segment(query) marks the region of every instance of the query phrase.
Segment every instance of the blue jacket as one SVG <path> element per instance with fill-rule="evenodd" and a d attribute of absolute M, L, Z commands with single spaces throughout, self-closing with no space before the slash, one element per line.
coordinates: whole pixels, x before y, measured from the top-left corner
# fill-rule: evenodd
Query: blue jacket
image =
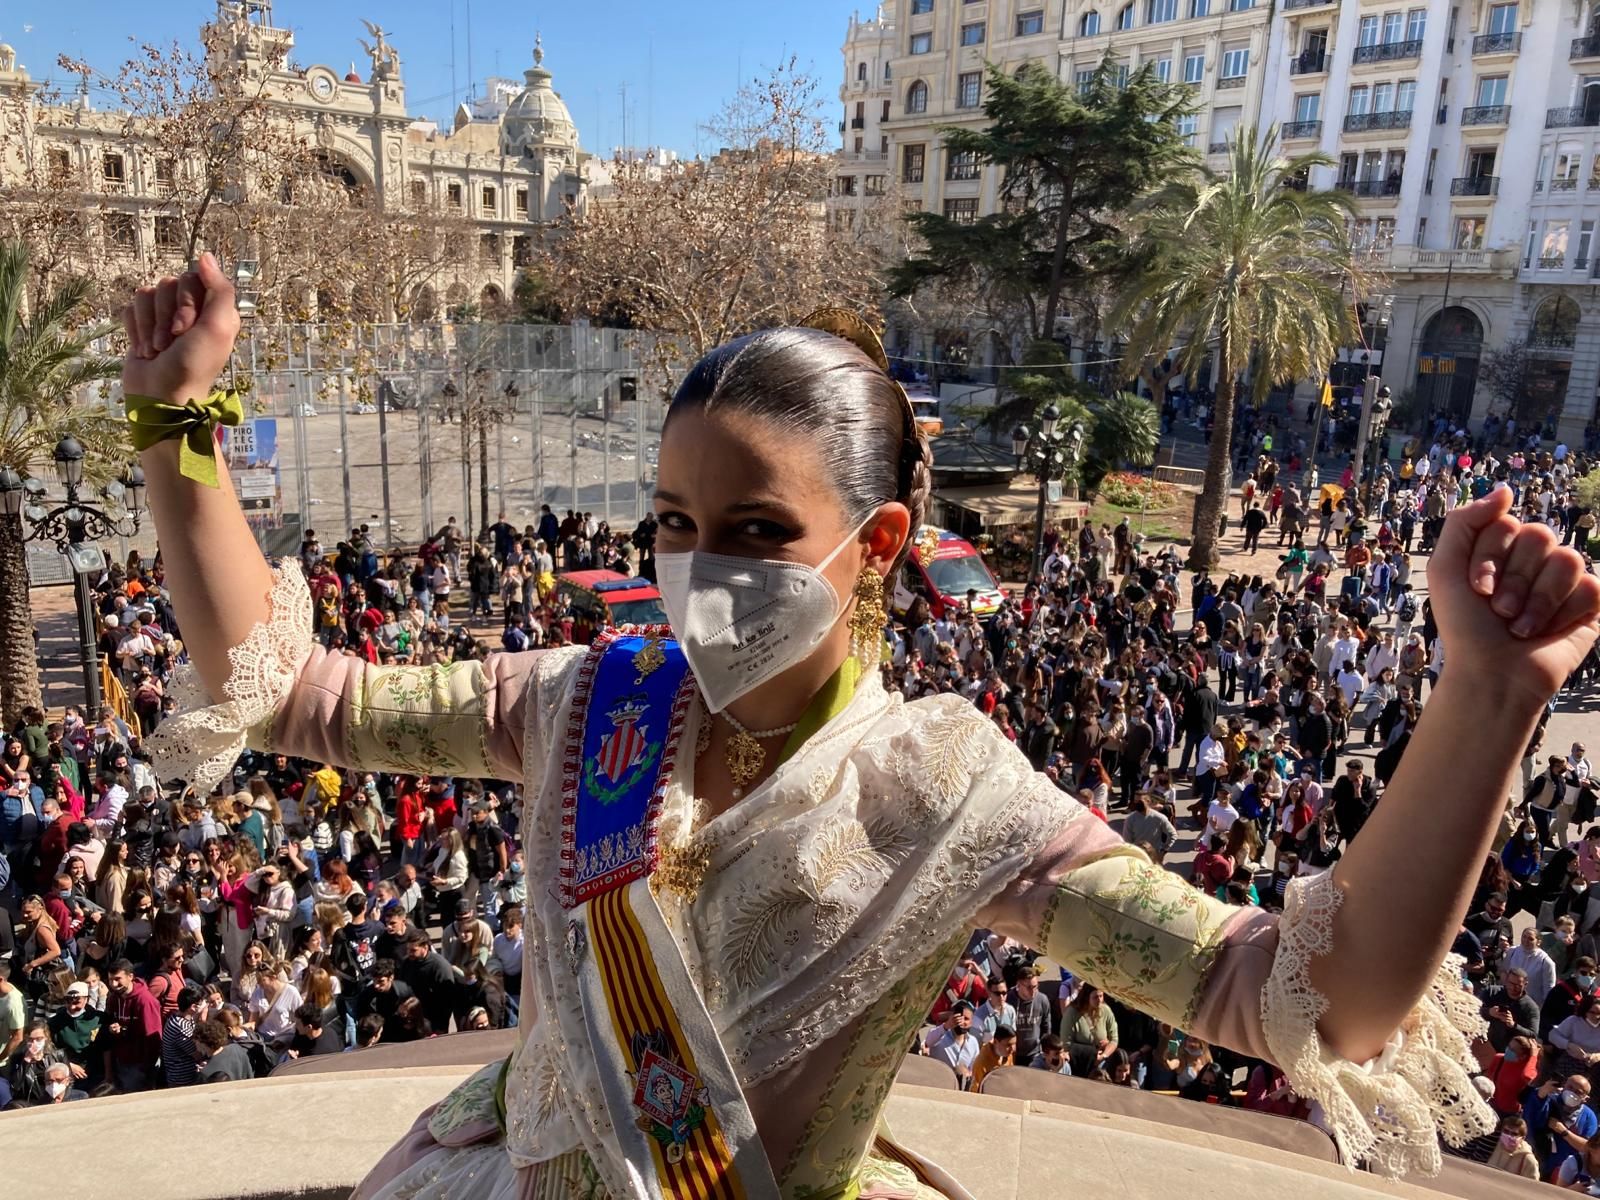
<path fill-rule="evenodd" d="M 1537 1090 L 1530 1090 L 1522 1111 L 1532 1136 L 1545 1132 L 1552 1115 L 1560 1119 L 1564 1111 L 1560 1091 L 1542 1098 Z M 1568 1129 L 1579 1138 L 1592 1138 L 1600 1127 L 1600 1117 L 1585 1103 L 1565 1119 Z M 1550 1134 L 1554 1145 L 1552 1152 L 1541 1160 L 1541 1178 L 1547 1179 L 1566 1159 L 1576 1156 L 1577 1151 L 1561 1136 Z"/>

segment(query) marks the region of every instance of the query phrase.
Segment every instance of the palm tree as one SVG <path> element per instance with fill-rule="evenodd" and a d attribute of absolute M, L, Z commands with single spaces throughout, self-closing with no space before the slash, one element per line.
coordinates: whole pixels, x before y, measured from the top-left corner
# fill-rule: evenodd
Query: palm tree
<path fill-rule="evenodd" d="M 1130 375 L 1149 357 L 1159 361 L 1170 353 L 1190 378 L 1214 354 L 1215 414 L 1204 487 L 1197 506 L 1190 567 L 1211 567 L 1231 485 L 1231 446 L 1237 381 L 1247 367 L 1253 367 L 1253 396 L 1259 404 L 1273 385 L 1327 370 L 1340 344 L 1354 332 L 1352 315 L 1340 289 L 1355 273 L 1346 223 L 1354 207 L 1344 193 L 1310 190 L 1304 183 L 1310 168 L 1333 163 L 1326 155 L 1312 154 L 1286 159 L 1277 153 L 1278 130 L 1243 126 L 1230 139 L 1226 171 L 1204 168 L 1153 193 L 1137 210 L 1140 267 L 1118 299 L 1109 325 L 1127 330 L 1125 365 Z"/>
<path fill-rule="evenodd" d="M 97 482 L 114 477 L 130 455 L 123 418 L 104 407 L 77 402 L 81 389 L 118 375 L 121 361 L 98 354 L 93 344 L 110 332 L 109 327 L 86 324 L 93 289 L 87 279 L 69 279 L 29 312 L 25 310 L 30 255 L 22 243 L 0 243 L 0 465 L 25 473 L 29 467 L 46 463 L 61 437 L 71 433 L 85 448 L 86 479 Z M 40 705 L 41 695 L 25 551 L 25 532 L 19 516 L 0 514 L 0 712 L 8 729 L 26 705 Z"/>
<path fill-rule="evenodd" d="M 1159 409 L 1150 401 L 1127 391 L 1117 391 L 1091 405 L 1093 423 L 1086 454 L 1079 470 L 1079 477 L 1085 498 L 1093 498 L 1106 475 L 1128 466 L 1143 467 L 1153 464 L 1160 435 Z"/>

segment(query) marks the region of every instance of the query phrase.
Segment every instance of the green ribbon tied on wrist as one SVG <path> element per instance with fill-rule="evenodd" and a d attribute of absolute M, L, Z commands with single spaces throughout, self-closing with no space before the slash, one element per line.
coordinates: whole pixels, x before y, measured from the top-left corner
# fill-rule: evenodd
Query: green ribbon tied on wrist
<path fill-rule="evenodd" d="M 215 455 L 215 439 L 218 426 L 238 426 L 244 419 L 243 403 L 235 391 L 217 391 L 204 401 L 191 399 L 181 404 L 145 396 L 129 395 L 124 400 L 134 449 L 142 452 L 166 440 L 181 439 L 179 461 L 180 475 L 213 489 L 220 485 Z"/>

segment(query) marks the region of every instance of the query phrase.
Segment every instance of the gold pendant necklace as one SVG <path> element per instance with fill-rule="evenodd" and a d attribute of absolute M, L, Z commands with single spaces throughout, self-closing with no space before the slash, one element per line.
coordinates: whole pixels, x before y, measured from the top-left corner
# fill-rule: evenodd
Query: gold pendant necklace
<path fill-rule="evenodd" d="M 735 732 L 726 741 L 724 759 L 733 786 L 732 799 L 742 799 L 746 786 L 761 774 L 767 753 L 760 742 L 788 735 L 798 726 L 798 722 L 770 730 L 754 731 L 748 729 L 725 709 L 720 715 Z"/>

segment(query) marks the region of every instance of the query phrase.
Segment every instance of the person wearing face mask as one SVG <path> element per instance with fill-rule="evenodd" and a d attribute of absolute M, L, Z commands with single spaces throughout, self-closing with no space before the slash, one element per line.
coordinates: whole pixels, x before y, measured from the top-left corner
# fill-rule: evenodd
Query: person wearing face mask
<path fill-rule="evenodd" d="M 1542 1073 L 1543 1056 L 1540 1042 L 1533 1037 L 1519 1035 L 1510 1039 L 1503 1053 L 1493 1055 L 1483 1066 L 1483 1074 L 1494 1087 L 1490 1100 L 1491 1107 L 1499 1114 L 1520 1114 L 1523 1100 L 1532 1084 Z"/>
<path fill-rule="evenodd" d="M 1539 1177 L 1549 1179 L 1569 1160 L 1579 1155 L 1600 1128 L 1600 1121 L 1587 1102 L 1591 1093 L 1590 1081 L 1583 1074 L 1572 1074 L 1562 1081 L 1560 1077 L 1550 1079 L 1525 1099 L 1522 1114 L 1527 1124 L 1529 1138 L 1539 1158 Z"/>
<path fill-rule="evenodd" d="M 1582 1073 L 1592 1079 L 1600 1072 L 1600 996 L 1590 996 L 1574 1012 L 1550 1030 L 1549 1042 L 1561 1053 L 1553 1065 L 1553 1070 L 1561 1075 Z"/>
<path fill-rule="evenodd" d="M 162 773 L 210 791 L 217 763 L 271 734 L 272 750 L 356 768 L 525 780 L 529 894 L 523 998 L 539 1002 L 506 1074 L 504 1129 L 495 1104 L 478 1146 L 449 1145 L 505 1064 L 485 1068 L 359 1190 L 365 1200 L 429 1188 L 459 1196 L 563 1188 L 578 1144 L 612 1193 L 677 1192 L 670 1168 L 684 1161 L 764 1197 L 778 1190 L 766 1144 L 793 1146 L 787 1193 L 847 1191 L 862 1180 L 823 1164 L 867 1162 L 878 1124 L 871 1104 L 849 1128 L 792 1127 L 795 1092 L 832 1108 L 854 1094 L 885 1095 L 896 1057 L 847 1050 L 844 1024 L 872 1030 L 909 991 L 931 1002 L 950 969 L 949 946 L 976 925 L 1018 938 L 1065 965 L 1089 964 L 1112 993 L 1136 990 L 1148 1014 L 1290 1068 L 1297 1093 L 1329 1110 L 1349 1162 L 1373 1155 L 1372 1088 L 1384 1096 L 1385 1170 L 1437 1169 L 1432 1097 L 1461 1096 L 1457 1131 L 1489 1133 L 1493 1116 L 1468 1083 L 1464 1019 L 1433 1000 L 1459 919 L 1460 882 L 1485 856 L 1517 760 L 1547 702 L 1594 642 L 1600 586 L 1543 526 L 1517 524 L 1504 491 L 1456 508 L 1429 560 L 1430 603 L 1452 659 L 1379 807 L 1330 873 L 1294 880 L 1283 917 L 1198 896 L 1041 777 L 991 722 L 949 693 L 907 704 L 882 689 L 884 593 L 910 555 L 940 552 L 926 534 L 932 455 L 870 329 L 848 313 L 818 313 L 813 327 L 765 329 L 713 350 L 685 375 L 665 414 L 657 476 L 657 576 L 670 631 L 603 632 L 585 647 L 383 670 L 321 648 L 297 618 L 307 594 L 292 559 L 274 577 L 226 484 L 167 434 L 209 426 L 205 401 L 238 333 L 232 286 L 208 255 L 195 271 L 139 292 L 124 314 L 131 343 L 123 374 L 153 512 L 195 672 L 221 708 L 168 716 L 154 736 Z M 1420 1024 L 1449 1047 L 1425 1093 L 1397 1067 L 1362 1076 L 1363 1104 L 1340 1104 L 1343 1071 L 1301 1072 L 1297 1062 L 1374 1059 L 1397 1029 Z M 708 1091 L 704 1136 L 651 1119 L 630 1101 L 675 1087 L 664 1060 Z M 236 678 L 229 651 L 254 636 L 278 650 L 265 673 Z M 556 1106 L 541 1105 L 533 1065 L 554 1060 Z M 1435 783 L 1452 778 L 1452 820 L 1438 822 Z M 842 1012 L 839 992 L 873 996 Z"/>
<path fill-rule="evenodd" d="M 1522 1116 L 1513 1114 L 1504 1117 L 1501 1121 L 1495 1146 L 1486 1164 L 1490 1169 L 1499 1170 L 1533 1180 L 1539 1179 L 1539 1165 L 1537 1156 L 1526 1140 L 1528 1127 L 1527 1122 Z"/>
<path fill-rule="evenodd" d="M 44 1095 L 37 1105 L 56 1104 L 87 1099 L 87 1093 L 73 1085 L 73 1078 L 66 1064 L 62 1062 L 56 1062 L 49 1065 L 45 1071 Z"/>
<path fill-rule="evenodd" d="M 8 1106 L 30 1107 L 46 1099 L 47 1069 L 53 1065 L 66 1063 L 66 1057 L 52 1044 L 48 1022 L 34 1021 L 28 1024 L 22 1042 L 7 1066 L 4 1079 L 0 1079 L 0 1110 Z"/>
<path fill-rule="evenodd" d="M 1571 972 L 1552 989 L 1541 1008 L 1540 1021 L 1540 1037 L 1548 1041 L 1551 1030 L 1578 1010 L 1590 998 L 1596 994 L 1597 972 L 1595 959 L 1581 955 L 1574 960 Z"/>

